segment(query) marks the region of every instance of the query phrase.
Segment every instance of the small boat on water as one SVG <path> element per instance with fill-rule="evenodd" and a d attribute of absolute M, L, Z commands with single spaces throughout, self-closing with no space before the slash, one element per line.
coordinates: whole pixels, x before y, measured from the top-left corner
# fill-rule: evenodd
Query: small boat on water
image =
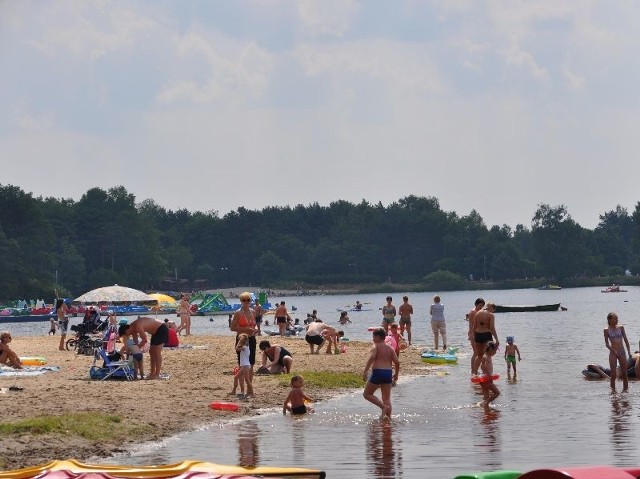
<path fill-rule="evenodd" d="M 562 289 L 559 285 L 547 284 L 539 287 L 538 290 L 560 290 Z"/>
<path fill-rule="evenodd" d="M 554 303 L 556 304 L 540 305 L 496 305 L 495 313 L 516 312 L 540 312 L 557 311 L 560 307 L 560 303 Z"/>
<path fill-rule="evenodd" d="M 55 312 L 50 308 L 29 308 L 25 309 L 5 308 L 0 311 L 0 324 L 23 322 L 48 322 L 51 317 L 55 318 L 56 316 Z"/>
<path fill-rule="evenodd" d="M 619 285 L 615 285 L 610 286 L 603 290 L 600 291 L 603 293 L 612 293 L 627 292 L 627 290 L 623 289 L 621 289 Z"/>
<path fill-rule="evenodd" d="M 118 479 L 123 478 L 183 478 L 216 479 L 223 477 L 251 478 L 258 477 L 313 479 L 323 479 L 327 476 L 324 471 L 310 469 L 260 466 L 252 467 L 232 466 L 192 460 L 174 464 L 147 466 L 124 466 L 104 464 L 94 465 L 82 463 L 72 459 L 67 460 L 56 460 L 44 465 L 31 467 L 10 471 L 0 471 L 0 478 L 22 479 L 41 478 L 63 478 L 68 479 L 89 477 Z"/>

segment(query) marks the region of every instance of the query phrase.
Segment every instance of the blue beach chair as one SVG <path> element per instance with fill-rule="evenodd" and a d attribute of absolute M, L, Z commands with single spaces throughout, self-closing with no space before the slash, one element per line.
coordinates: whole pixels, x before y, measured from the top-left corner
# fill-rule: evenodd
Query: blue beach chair
<path fill-rule="evenodd" d="M 101 380 L 112 379 L 118 379 L 133 380 L 134 374 L 129 362 L 125 360 L 119 360 L 115 361 L 110 359 L 104 348 L 100 347 L 95 349 L 94 358 L 94 362 L 89 371 L 91 379 L 97 379 Z M 99 367 L 98 362 L 103 360 L 103 365 Z"/>

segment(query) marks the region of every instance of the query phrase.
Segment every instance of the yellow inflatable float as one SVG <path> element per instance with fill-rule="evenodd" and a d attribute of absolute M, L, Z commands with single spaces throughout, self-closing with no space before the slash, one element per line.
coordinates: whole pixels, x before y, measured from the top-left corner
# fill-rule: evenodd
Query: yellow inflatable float
<path fill-rule="evenodd" d="M 50 475 L 54 477 L 62 477 L 53 473 L 57 471 L 65 471 L 71 479 L 76 475 L 89 474 L 105 475 L 109 478 L 141 479 L 187 477 L 193 476 L 199 479 L 215 479 L 221 476 L 244 477 L 269 477 L 307 479 L 324 479 L 327 474 L 323 471 L 299 468 L 261 467 L 250 467 L 230 466 L 198 461 L 186 461 L 174 464 L 153 466 L 133 466 L 93 465 L 85 464 L 72 459 L 52 462 L 44 465 L 9 471 L 0 471 L 0 479 L 29 479 L 37 477 L 45 479 Z"/>
<path fill-rule="evenodd" d="M 43 366 L 47 364 L 47 360 L 45 358 L 41 357 L 20 357 L 21 364 L 24 366 Z"/>

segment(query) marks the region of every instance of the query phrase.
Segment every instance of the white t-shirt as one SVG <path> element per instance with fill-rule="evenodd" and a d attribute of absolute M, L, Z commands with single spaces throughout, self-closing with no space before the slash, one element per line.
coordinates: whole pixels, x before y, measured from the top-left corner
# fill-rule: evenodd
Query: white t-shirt
<path fill-rule="evenodd" d="M 242 348 L 240 352 L 240 367 L 250 366 L 250 351 L 249 346 L 245 344 Z"/>
<path fill-rule="evenodd" d="M 444 305 L 441 303 L 435 303 L 431 305 L 431 317 L 432 321 L 445 321 L 444 312 Z"/>

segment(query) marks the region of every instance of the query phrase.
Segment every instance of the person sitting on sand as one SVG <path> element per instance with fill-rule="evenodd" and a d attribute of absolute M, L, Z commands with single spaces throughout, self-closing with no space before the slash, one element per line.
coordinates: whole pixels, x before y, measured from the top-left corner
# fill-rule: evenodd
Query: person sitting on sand
<path fill-rule="evenodd" d="M 16 369 L 22 369 L 22 365 L 20 360 L 16 353 L 10 348 L 8 343 L 12 341 L 11 333 L 5 331 L 0 334 L 0 364 L 5 364 Z"/>
<path fill-rule="evenodd" d="M 262 361 L 261 368 L 267 368 L 270 374 L 290 373 L 293 359 L 291 353 L 284 348 L 278 345 L 271 345 L 269 341 L 264 340 L 259 343 L 259 348 L 262 352 Z M 267 365 L 267 360 L 271 363 Z"/>
<path fill-rule="evenodd" d="M 179 337 L 177 333 L 177 326 L 175 322 L 165 319 L 165 323 L 167 324 L 168 330 L 168 339 L 164 346 L 171 348 L 175 348 L 179 347 Z"/>

